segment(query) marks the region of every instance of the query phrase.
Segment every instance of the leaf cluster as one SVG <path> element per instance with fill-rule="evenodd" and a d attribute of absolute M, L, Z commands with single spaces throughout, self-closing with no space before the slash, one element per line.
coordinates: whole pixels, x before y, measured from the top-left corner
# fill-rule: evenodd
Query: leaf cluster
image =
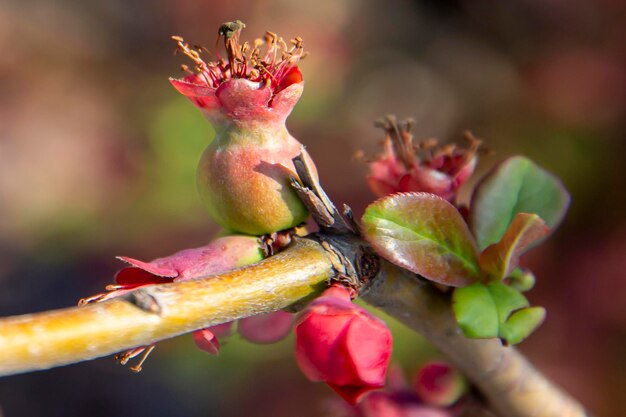
<path fill-rule="evenodd" d="M 388 260 L 436 283 L 455 288 L 452 297 L 452 306 L 460 327 L 468 338 L 488 338 L 497 337 L 507 344 L 519 343 L 542 323 L 546 311 L 541 307 L 531 307 L 522 292 L 531 289 L 535 281 L 533 274 L 518 267 L 520 257 L 528 250 L 542 241 L 561 221 L 571 200 L 560 180 L 525 157 L 517 156 L 506 160 L 494 168 L 475 188 L 469 209 L 460 209 L 443 199 L 429 193 L 399 193 L 382 198 L 368 206 L 362 219 L 365 236 L 379 254 Z"/>

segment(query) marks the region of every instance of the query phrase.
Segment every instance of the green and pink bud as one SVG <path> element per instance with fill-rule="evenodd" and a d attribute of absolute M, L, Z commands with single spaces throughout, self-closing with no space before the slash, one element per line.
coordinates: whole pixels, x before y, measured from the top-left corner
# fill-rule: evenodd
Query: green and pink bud
<path fill-rule="evenodd" d="M 229 230 L 255 235 L 265 234 L 292 228 L 305 220 L 309 213 L 290 186 L 290 175 L 294 175 L 292 159 L 303 151 L 302 146 L 287 130 L 285 122 L 303 92 L 303 79 L 297 64 L 305 55 L 302 40 L 296 37 L 289 45 L 276 35 L 268 31 L 264 40 L 258 39 L 251 45 L 247 42 L 240 43 L 239 38 L 243 23 L 237 21 L 223 25 L 219 33 L 223 39 L 227 58 L 207 63 L 201 58 L 204 48 L 192 47 L 179 37 L 174 37 L 179 50 L 196 64 L 194 70 L 182 66 L 189 73 L 181 79 L 170 79 L 173 86 L 193 103 L 214 126 L 216 137 L 202 155 L 197 172 L 197 185 L 202 202 L 215 221 Z"/>
<path fill-rule="evenodd" d="M 440 362 L 428 362 L 419 370 L 416 376 L 414 386 L 415 390 L 422 401 L 431 405 L 445 407 L 454 404 L 466 392 L 466 384 L 462 375 L 446 363 Z"/>

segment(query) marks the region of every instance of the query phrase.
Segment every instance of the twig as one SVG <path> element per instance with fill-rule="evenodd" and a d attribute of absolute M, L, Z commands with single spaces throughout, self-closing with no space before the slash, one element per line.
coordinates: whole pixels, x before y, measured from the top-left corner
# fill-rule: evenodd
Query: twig
<path fill-rule="evenodd" d="M 102 303 L 35 314 L 0 319 L 0 376 L 57 366 L 95 358 L 138 346 L 146 345 L 187 332 L 244 317 L 301 305 L 317 294 L 333 279 L 346 280 L 360 291 L 363 298 L 423 335 L 444 353 L 481 391 L 494 411 L 503 417 L 582 417 L 587 415 L 582 406 L 544 377 L 514 348 L 502 346 L 498 339 L 470 340 L 462 335 L 452 315 L 449 298 L 412 273 L 379 259 L 358 236 L 358 229 L 348 214 L 348 221 L 338 211 L 314 178 L 303 157 L 294 160 L 300 179 L 292 179 L 295 188 L 320 225 L 322 233 L 316 236 L 319 241 L 299 238 L 286 250 L 257 264 L 222 274 L 197 280 L 143 287 L 128 294 Z"/>
<path fill-rule="evenodd" d="M 334 273 L 328 253 L 314 241 L 305 238 L 296 240 L 295 244 L 283 252 L 254 265 L 204 279 L 143 287 L 128 294 L 102 303 L 0 319 L 0 376 L 49 368 L 104 356 L 135 347 L 146 345 L 190 331 L 245 317 L 286 308 L 320 292 Z"/>
<path fill-rule="evenodd" d="M 137 346 L 148 344 L 186 332 L 239 318 L 276 310 L 303 302 L 319 293 L 335 275 L 333 267 L 337 260 L 317 242 L 311 239 L 299 239 L 288 249 L 255 265 L 200 280 L 150 286 L 134 291 L 135 295 L 86 306 L 0 319 L 0 375 L 6 375 L 68 364 L 103 356 Z M 470 340 L 462 336 L 454 321 L 446 296 L 410 272 L 382 261 L 363 298 L 422 334 L 449 357 L 481 391 L 495 411 L 502 417 L 581 417 L 586 415 L 582 406 L 546 379 L 515 349 L 502 346 L 498 340 Z M 370 253 L 355 251 L 357 258 L 350 258 L 358 272 L 366 269 L 358 266 L 370 261 L 358 257 L 371 257 Z M 353 246 L 359 244 L 350 237 Z"/>

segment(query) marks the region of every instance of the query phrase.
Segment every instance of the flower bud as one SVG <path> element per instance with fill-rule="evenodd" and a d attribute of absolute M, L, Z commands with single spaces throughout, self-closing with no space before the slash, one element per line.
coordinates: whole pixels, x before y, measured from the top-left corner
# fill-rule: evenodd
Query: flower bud
<path fill-rule="evenodd" d="M 414 387 L 420 399 L 426 403 L 437 406 L 448 406 L 454 403 L 465 393 L 466 387 L 465 381 L 461 375 L 447 364 L 442 362 L 428 362 L 417 373 Z"/>
<path fill-rule="evenodd" d="M 311 381 L 324 381 L 344 399 L 353 404 L 357 403 L 367 392 L 383 387 L 392 349 L 392 340 L 390 331 L 383 322 L 358 306 L 351 303 L 349 290 L 334 285 L 309 305 L 297 322 L 295 330 L 296 336 L 296 359 L 301 370 Z"/>

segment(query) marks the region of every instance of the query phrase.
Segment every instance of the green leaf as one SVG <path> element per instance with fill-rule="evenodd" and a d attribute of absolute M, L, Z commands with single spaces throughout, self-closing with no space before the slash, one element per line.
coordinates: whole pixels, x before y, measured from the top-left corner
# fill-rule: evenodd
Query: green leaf
<path fill-rule="evenodd" d="M 482 274 L 478 265 L 476 244 L 466 224 L 457 209 L 447 201 L 435 195 L 426 193 L 403 193 L 393 195 L 380 199 L 368 206 L 362 218 L 365 237 L 372 245 L 378 254 L 390 261 L 435 282 L 450 286 L 463 286 L 468 285 L 480 278 Z"/>
<path fill-rule="evenodd" d="M 498 336 L 499 330 L 498 310 L 492 296 L 485 285 L 477 283 L 469 286 L 455 289 L 453 295 L 453 310 L 456 317 L 457 321 L 465 336 L 472 338 L 492 338 Z"/>
<path fill-rule="evenodd" d="M 535 283 L 535 276 L 531 271 L 517 268 L 511 272 L 511 273 L 506 279 L 508 285 L 522 292 L 525 292 L 533 288 Z"/>
<path fill-rule="evenodd" d="M 495 283 L 486 286 L 492 298 L 497 310 L 498 322 L 501 323 L 505 323 L 511 314 L 512 312 L 528 306 L 529 304 L 526 298 L 518 291 L 501 283 Z"/>
<path fill-rule="evenodd" d="M 507 321 L 507 322 L 500 326 L 500 338 L 506 341 L 506 343 L 511 345 L 519 343 L 527 337 L 542 323 L 545 318 L 546 312 L 543 307 L 530 307 L 513 313 Z"/>
<path fill-rule="evenodd" d="M 519 213 L 536 213 L 543 219 L 552 231 L 559 224 L 565 214 L 570 201 L 570 196 L 559 179 L 547 171 L 541 168 L 525 157 L 517 156 L 504 161 L 493 169 L 481 182 L 474 191 L 470 209 L 470 224 L 473 232 L 481 249 L 497 242 L 502 238 L 515 215 Z"/>
<path fill-rule="evenodd" d="M 515 344 L 520 342 L 528 336 L 542 322 L 546 311 L 540 307 L 530 307 L 526 298 L 517 290 L 499 282 L 487 285 L 479 283 L 466 287 L 454 289 L 452 300 L 453 310 L 458 323 L 465 336 L 471 338 L 489 338 L 498 337 L 508 344 Z"/>
<path fill-rule="evenodd" d="M 500 281 L 506 277 L 518 266 L 520 256 L 525 252 L 529 245 L 546 236 L 550 232 L 542 219 L 537 214 L 518 213 L 515 217 L 500 241 L 487 247 L 480 255 L 479 260 L 480 267 L 491 280 Z"/>

